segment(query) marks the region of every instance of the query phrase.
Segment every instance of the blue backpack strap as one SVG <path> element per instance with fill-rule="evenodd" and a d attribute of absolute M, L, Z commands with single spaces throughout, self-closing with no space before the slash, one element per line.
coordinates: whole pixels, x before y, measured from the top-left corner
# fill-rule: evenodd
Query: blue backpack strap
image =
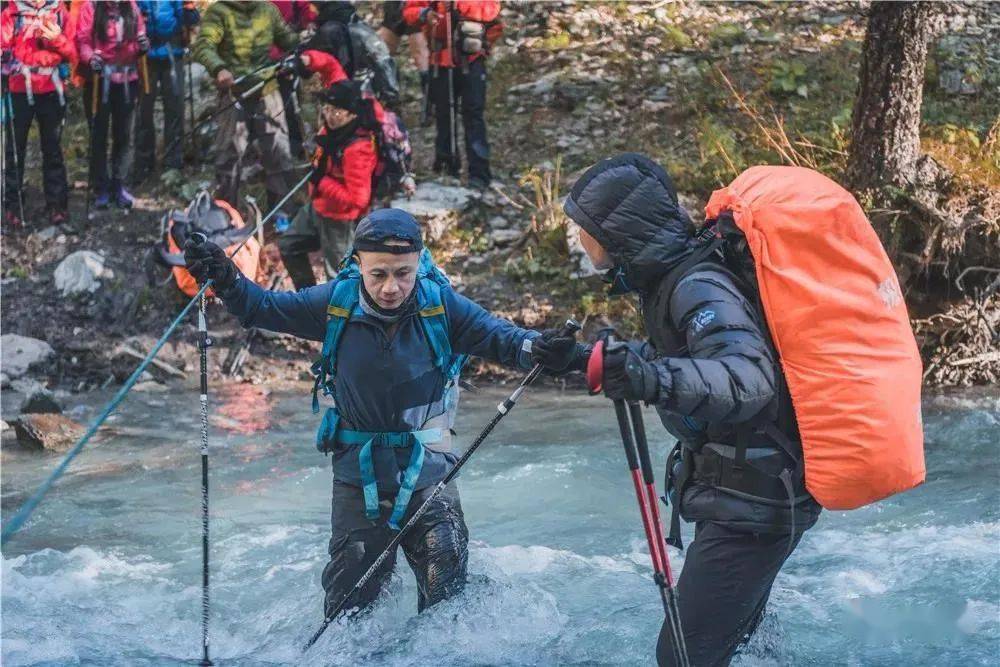
<path fill-rule="evenodd" d="M 359 301 L 359 277 L 354 267 L 348 267 L 339 274 L 331 294 L 327 309 L 328 320 L 320 358 L 313 364 L 312 371 L 316 378 L 312 395 L 313 412 L 317 413 L 319 409 L 318 391 L 321 387 L 325 389 L 336 377 L 336 356 L 340 338 Z"/>

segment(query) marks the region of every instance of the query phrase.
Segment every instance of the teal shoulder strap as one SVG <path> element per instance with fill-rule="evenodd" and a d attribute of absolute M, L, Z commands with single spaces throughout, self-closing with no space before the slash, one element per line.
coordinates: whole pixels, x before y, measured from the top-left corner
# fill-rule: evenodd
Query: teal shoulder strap
<path fill-rule="evenodd" d="M 336 373 L 336 357 L 341 335 L 357 306 L 359 301 L 359 276 L 352 266 L 341 271 L 334 286 L 327 308 L 327 325 L 320 358 L 313 364 L 312 370 L 316 378 L 313 391 L 313 412 L 319 412 L 318 389 L 323 388 L 328 394 Z"/>

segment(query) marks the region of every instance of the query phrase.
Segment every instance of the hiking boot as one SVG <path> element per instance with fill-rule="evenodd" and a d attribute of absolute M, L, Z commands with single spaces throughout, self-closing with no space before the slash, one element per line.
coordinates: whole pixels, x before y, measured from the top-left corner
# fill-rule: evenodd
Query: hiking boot
<path fill-rule="evenodd" d="M 110 205 L 110 195 L 106 192 L 100 192 L 95 195 L 94 201 L 94 207 L 99 210 L 107 210 Z"/>
<path fill-rule="evenodd" d="M 123 185 L 118 185 L 115 197 L 117 206 L 122 209 L 129 210 L 134 206 L 134 197 L 127 191 Z"/>
<path fill-rule="evenodd" d="M 52 210 L 49 214 L 49 221 L 51 225 L 58 226 L 67 224 L 69 220 L 68 212 L 65 210 Z"/>

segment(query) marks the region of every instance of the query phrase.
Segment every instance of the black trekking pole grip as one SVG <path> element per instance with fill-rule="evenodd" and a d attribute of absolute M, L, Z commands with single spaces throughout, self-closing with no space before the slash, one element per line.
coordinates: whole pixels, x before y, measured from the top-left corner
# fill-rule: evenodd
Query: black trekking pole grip
<path fill-rule="evenodd" d="M 437 483 L 433 490 L 404 524 L 386 547 L 350 590 L 342 597 L 333 612 L 329 614 L 303 647 L 303 653 L 312 647 L 332 622 L 344 609 L 348 601 L 371 579 L 388 557 L 397 548 L 408 531 L 429 508 L 431 503 L 458 474 L 460 470 L 485 440 L 495 427 L 511 410 L 522 393 L 541 373 L 544 367 L 537 363 L 506 400 L 497 406 L 497 412 L 442 480 Z M 567 336 L 574 335 L 582 327 L 574 320 L 569 318 L 560 331 L 560 335 Z"/>

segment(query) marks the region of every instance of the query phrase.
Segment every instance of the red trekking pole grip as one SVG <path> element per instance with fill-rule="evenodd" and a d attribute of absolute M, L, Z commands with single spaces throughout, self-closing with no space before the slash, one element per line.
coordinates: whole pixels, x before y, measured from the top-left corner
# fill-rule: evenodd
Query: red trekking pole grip
<path fill-rule="evenodd" d="M 600 338 L 593 346 L 592 351 L 587 363 L 586 372 L 587 385 L 591 395 L 599 394 L 602 390 L 604 363 L 605 340 Z"/>

